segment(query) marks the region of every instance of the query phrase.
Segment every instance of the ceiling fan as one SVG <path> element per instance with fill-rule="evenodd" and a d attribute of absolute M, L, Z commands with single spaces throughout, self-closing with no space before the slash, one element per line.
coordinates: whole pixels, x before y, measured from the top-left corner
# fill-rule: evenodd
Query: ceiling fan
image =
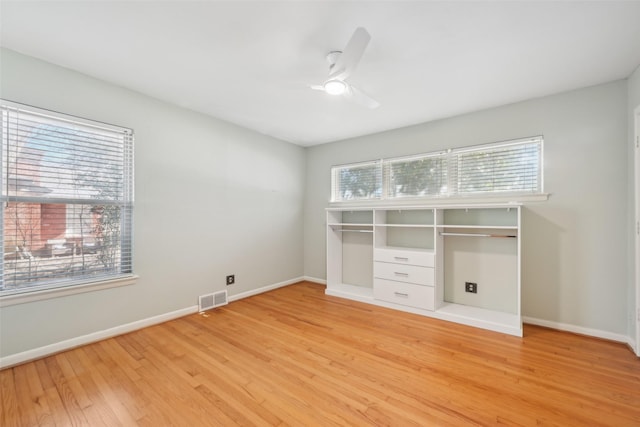
<path fill-rule="evenodd" d="M 338 96 L 342 96 L 356 103 L 374 110 L 381 104 L 345 81 L 350 76 L 357 66 L 371 38 L 368 32 L 363 27 L 358 27 L 347 44 L 343 51 L 332 51 L 328 53 L 326 58 L 330 65 L 328 79 L 321 85 L 311 85 L 310 88 L 316 90 L 323 91 L 328 94 Z"/>

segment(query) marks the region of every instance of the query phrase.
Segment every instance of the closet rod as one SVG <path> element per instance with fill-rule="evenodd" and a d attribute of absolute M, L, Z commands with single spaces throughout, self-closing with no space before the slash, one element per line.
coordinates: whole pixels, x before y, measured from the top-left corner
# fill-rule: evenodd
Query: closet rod
<path fill-rule="evenodd" d="M 441 237 L 442 236 L 453 236 L 476 237 L 480 237 L 503 238 L 515 238 L 518 236 L 514 235 L 510 235 L 490 234 L 470 233 L 466 233 L 444 232 L 440 232 Z"/>

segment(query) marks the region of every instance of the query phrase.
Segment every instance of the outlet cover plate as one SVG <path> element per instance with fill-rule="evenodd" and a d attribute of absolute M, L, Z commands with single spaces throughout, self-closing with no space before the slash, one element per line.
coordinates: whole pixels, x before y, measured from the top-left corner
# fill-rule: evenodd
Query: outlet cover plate
<path fill-rule="evenodd" d="M 472 293 L 477 293 L 477 283 L 471 282 L 465 282 L 465 292 Z"/>

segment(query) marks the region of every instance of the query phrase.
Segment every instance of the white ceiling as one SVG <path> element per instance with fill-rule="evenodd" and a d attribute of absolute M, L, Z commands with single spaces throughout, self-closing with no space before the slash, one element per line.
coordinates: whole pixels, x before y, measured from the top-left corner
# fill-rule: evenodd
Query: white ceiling
<path fill-rule="evenodd" d="M 640 1 L 505 1 L 474 1 L 468 2 L 402 1 L 198 1 L 0 1 L 0 42 L 4 47 L 57 64 L 181 106 L 186 107 L 286 141 L 308 146 L 383 131 L 628 77 L 640 63 Z M 321 84 L 329 71 L 324 57 L 329 51 L 342 49 L 358 26 L 364 26 L 373 37 L 350 82 L 381 103 L 375 111 L 308 88 L 308 84 Z"/>

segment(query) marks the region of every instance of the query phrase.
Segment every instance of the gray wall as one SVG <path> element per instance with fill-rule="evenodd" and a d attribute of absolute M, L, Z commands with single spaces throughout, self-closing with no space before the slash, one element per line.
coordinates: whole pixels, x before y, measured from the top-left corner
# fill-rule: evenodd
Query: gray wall
<path fill-rule="evenodd" d="M 330 199 L 330 165 L 405 155 L 543 134 L 545 139 L 544 156 L 545 190 L 552 195 L 546 202 L 527 203 L 523 215 L 523 243 L 522 298 L 523 316 L 627 336 L 628 260 L 627 240 L 628 222 L 628 186 L 627 81 L 619 81 L 387 132 L 309 148 L 307 152 L 307 176 L 305 210 L 305 275 L 325 279 L 325 248 L 324 211 Z"/>
<path fill-rule="evenodd" d="M 305 171 L 304 148 L 276 140 L 221 121 L 179 108 L 47 63 L 6 50 L 2 50 L 0 94 L 5 99 L 133 128 L 135 132 L 135 219 L 134 268 L 140 278 L 135 285 L 6 307 L 0 310 L 0 357 L 13 354 L 196 305 L 198 295 L 224 289 L 226 274 L 236 274 L 236 284 L 228 288 L 231 295 L 301 277 L 303 273 L 303 206 Z"/>

